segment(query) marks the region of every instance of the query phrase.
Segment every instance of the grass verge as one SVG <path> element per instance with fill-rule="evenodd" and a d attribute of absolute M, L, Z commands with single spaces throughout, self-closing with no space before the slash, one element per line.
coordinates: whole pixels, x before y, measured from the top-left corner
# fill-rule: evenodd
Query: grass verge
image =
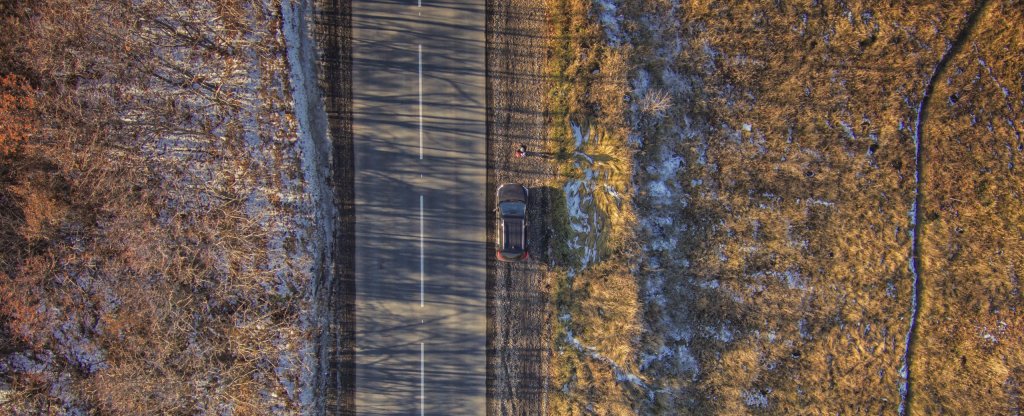
<path fill-rule="evenodd" d="M 551 84 L 545 99 L 546 121 L 551 153 L 556 155 L 559 176 L 554 188 L 561 190 L 553 199 L 555 259 L 561 265 L 552 281 L 557 282 L 551 298 L 557 313 L 551 324 L 554 354 L 550 367 L 552 391 L 548 409 L 552 414 L 621 414 L 629 412 L 636 387 L 618 380 L 625 373 L 635 372 L 635 344 L 639 335 L 639 304 L 635 279 L 629 270 L 633 221 L 630 180 L 632 151 L 626 142 L 625 104 L 621 100 L 627 70 L 624 51 L 609 46 L 603 30 L 596 22 L 592 2 L 579 0 L 552 0 L 546 2 L 552 34 L 545 73 Z"/>

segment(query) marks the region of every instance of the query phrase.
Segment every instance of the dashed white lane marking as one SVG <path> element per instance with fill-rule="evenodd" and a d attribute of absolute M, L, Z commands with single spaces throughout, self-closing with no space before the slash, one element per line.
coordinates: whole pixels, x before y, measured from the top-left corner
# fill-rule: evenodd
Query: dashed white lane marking
<path fill-rule="evenodd" d="M 423 195 L 420 195 L 420 296 L 420 304 L 421 308 L 424 307 L 424 282 L 425 268 L 424 251 L 425 247 L 424 242 L 424 200 Z"/>
<path fill-rule="evenodd" d="M 425 358 L 424 343 L 420 342 L 421 350 L 420 377 L 420 416 L 424 415 L 425 409 L 425 377 L 424 368 Z"/>
<path fill-rule="evenodd" d="M 423 89 L 422 74 L 423 70 L 422 65 L 422 45 L 418 44 L 418 67 L 419 113 L 419 159 L 423 160 Z"/>

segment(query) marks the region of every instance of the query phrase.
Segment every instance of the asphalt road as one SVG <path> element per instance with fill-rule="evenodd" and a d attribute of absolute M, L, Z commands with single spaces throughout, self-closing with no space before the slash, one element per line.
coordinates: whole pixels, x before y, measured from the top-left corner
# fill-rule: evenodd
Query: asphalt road
<path fill-rule="evenodd" d="M 356 409 L 359 414 L 485 414 L 486 408 L 486 234 L 485 230 L 486 156 L 485 59 L 485 1 L 407 0 L 403 1 L 356 1 L 352 2 L 353 78 L 352 120 L 355 159 L 356 263 Z"/>

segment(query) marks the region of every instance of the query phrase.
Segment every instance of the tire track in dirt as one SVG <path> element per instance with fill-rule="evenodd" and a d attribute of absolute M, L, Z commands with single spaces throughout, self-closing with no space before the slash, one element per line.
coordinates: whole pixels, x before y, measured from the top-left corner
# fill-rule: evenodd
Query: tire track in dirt
<path fill-rule="evenodd" d="M 915 196 L 911 213 L 912 246 L 909 266 L 913 276 L 911 303 L 911 316 L 905 343 L 905 349 L 900 372 L 903 377 L 903 382 L 900 387 L 901 401 L 899 407 L 899 415 L 903 416 L 907 414 L 912 398 L 912 386 L 913 378 L 911 369 L 914 341 L 919 335 L 916 330 L 920 304 L 920 294 L 922 290 L 920 248 L 922 189 L 924 184 L 923 169 L 923 126 L 927 122 L 929 109 L 936 82 L 944 77 L 947 72 L 948 63 L 957 55 L 976 28 L 980 16 L 987 12 L 990 0 L 980 0 L 969 14 L 965 23 L 951 46 L 939 61 L 927 83 L 918 109 L 915 127 Z"/>

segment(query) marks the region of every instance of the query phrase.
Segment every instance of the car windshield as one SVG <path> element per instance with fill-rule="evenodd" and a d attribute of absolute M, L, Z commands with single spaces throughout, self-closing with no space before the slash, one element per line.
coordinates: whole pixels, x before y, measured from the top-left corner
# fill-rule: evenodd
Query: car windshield
<path fill-rule="evenodd" d="M 499 204 L 499 208 L 502 214 L 506 216 L 523 217 L 525 216 L 525 205 L 521 202 L 511 201 L 507 201 Z"/>

